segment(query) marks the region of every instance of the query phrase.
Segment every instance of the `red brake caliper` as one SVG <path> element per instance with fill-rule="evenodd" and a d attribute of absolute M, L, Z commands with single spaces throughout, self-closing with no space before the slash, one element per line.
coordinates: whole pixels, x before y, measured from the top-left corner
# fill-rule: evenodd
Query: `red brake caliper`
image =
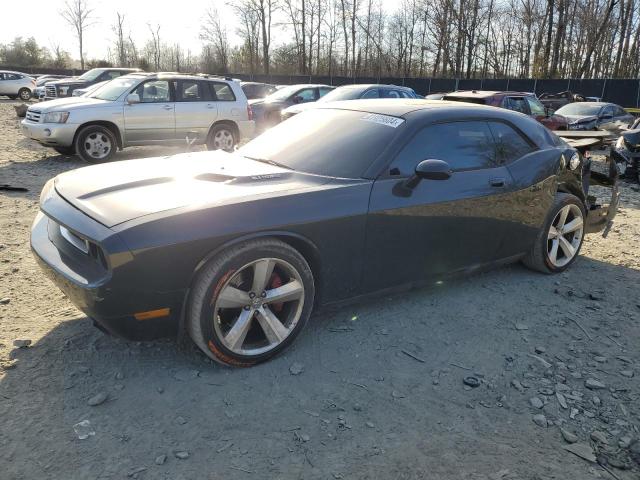
<path fill-rule="evenodd" d="M 282 286 L 283 283 L 281 278 L 278 274 L 274 272 L 271 277 L 269 284 L 270 285 L 270 289 L 278 288 L 278 287 Z M 270 306 L 272 310 L 277 312 L 281 312 L 283 307 L 283 303 L 275 303 Z"/>

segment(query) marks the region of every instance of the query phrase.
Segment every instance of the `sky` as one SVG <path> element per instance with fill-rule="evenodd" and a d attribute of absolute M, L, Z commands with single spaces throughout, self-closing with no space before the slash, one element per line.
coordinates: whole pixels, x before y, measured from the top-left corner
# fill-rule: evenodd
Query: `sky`
<path fill-rule="evenodd" d="M 94 11 L 95 24 L 86 31 L 85 38 L 85 59 L 105 58 L 110 47 L 113 49 L 114 37 L 112 27 L 116 20 L 116 12 L 125 13 L 125 31 L 130 30 L 133 39 L 139 45 L 143 45 L 151 37 L 147 24 L 161 24 L 160 34 L 162 41 L 170 44 L 179 43 L 184 50 L 190 50 L 194 54 L 199 53 L 202 44 L 199 38 L 201 20 L 209 7 L 215 6 L 228 28 L 229 40 L 233 45 L 239 40 L 235 34 L 236 24 L 233 13 L 226 0 L 182 0 L 175 2 L 168 0 L 87 0 Z M 78 46 L 73 30 L 58 13 L 65 7 L 65 0 L 28 0 L 24 3 L 17 0 L 0 0 L 3 4 L 0 10 L 0 43 L 10 43 L 17 35 L 26 38 L 33 36 L 39 44 L 50 48 L 52 44 L 58 44 L 74 58 L 78 58 Z M 392 9 L 399 0 L 382 0 L 385 8 Z M 25 3 L 31 13 L 25 18 Z M 276 31 L 276 44 L 279 39 Z"/>

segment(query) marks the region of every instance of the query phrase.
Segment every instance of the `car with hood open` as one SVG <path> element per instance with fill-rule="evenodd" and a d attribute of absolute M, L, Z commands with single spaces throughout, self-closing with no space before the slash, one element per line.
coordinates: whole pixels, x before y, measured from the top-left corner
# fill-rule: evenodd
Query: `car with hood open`
<path fill-rule="evenodd" d="M 508 262 L 521 261 L 530 268 L 548 274 L 563 272 L 576 260 L 586 234 L 610 228 L 618 200 L 614 194 L 609 205 L 599 203 L 589 190 L 590 182 L 616 188 L 616 180 L 591 171 L 591 161 L 531 118 L 507 110 L 456 102 L 402 99 L 334 102 L 301 113 L 262 134 L 234 152 L 202 152 L 97 165 L 66 172 L 45 184 L 31 232 L 32 251 L 45 272 L 75 305 L 106 331 L 130 338 L 150 338 L 185 331 L 208 357 L 228 365 L 251 366 L 281 352 L 296 339 L 315 308 L 422 285 L 437 285 L 450 276 L 469 273 Z"/>
<path fill-rule="evenodd" d="M 618 105 L 606 102 L 574 102 L 563 106 L 556 111 L 556 113 L 565 117 L 569 121 L 569 130 L 593 130 L 600 129 L 610 131 L 618 134 L 622 131 L 627 129 L 634 122 L 635 117 Z"/>

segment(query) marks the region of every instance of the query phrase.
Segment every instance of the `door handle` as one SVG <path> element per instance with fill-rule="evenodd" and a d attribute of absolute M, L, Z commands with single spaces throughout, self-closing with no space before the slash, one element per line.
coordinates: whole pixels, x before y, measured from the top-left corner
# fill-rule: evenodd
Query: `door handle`
<path fill-rule="evenodd" d="M 496 177 L 489 180 L 490 185 L 493 187 L 504 187 L 505 183 L 505 179 Z"/>
<path fill-rule="evenodd" d="M 172 110 L 173 108 L 173 106 L 168 105 L 164 105 L 162 108 L 165 110 Z"/>
<path fill-rule="evenodd" d="M 207 109 L 211 109 L 215 108 L 213 105 L 209 104 L 208 103 L 206 107 Z"/>

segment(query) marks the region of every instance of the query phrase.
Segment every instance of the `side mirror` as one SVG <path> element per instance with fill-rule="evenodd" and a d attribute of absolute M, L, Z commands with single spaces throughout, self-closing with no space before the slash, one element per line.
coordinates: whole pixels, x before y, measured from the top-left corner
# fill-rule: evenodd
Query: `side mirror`
<path fill-rule="evenodd" d="M 403 187 L 406 189 L 410 190 L 416 187 L 421 180 L 446 180 L 450 178 L 452 174 L 451 168 L 447 162 L 441 160 L 431 159 L 421 161 L 416 167 L 414 174 L 405 181 Z"/>
<path fill-rule="evenodd" d="M 126 102 L 130 105 L 140 103 L 140 99 L 139 95 L 135 93 L 130 93 L 126 98 Z"/>

